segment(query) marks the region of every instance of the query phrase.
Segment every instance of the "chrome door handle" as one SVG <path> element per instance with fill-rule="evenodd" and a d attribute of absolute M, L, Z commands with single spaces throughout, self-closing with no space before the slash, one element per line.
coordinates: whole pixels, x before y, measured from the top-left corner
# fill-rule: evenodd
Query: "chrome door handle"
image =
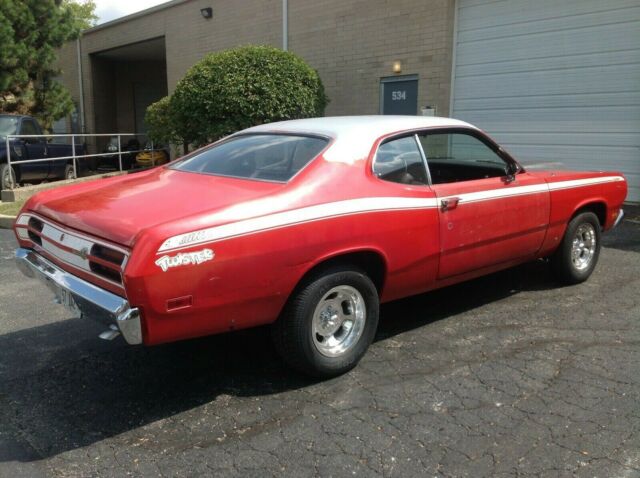
<path fill-rule="evenodd" d="M 444 211 L 456 209 L 459 203 L 460 199 L 457 197 L 451 197 L 453 198 L 442 199 L 441 202 L 441 210 Z"/>

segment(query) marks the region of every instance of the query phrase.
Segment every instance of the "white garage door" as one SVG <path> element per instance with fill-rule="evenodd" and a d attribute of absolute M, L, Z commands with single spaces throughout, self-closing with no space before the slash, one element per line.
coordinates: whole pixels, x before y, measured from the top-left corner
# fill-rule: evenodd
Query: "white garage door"
<path fill-rule="evenodd" d="M 452 108 L 453 116 L 473 123 L 484 129 L 525 164 L 562 163 L 564 167 L 585 170 L 611 169 L 623 172 L 630 183 L 628 201 L 640 201 L 640 0 L 458 0 Z"/>

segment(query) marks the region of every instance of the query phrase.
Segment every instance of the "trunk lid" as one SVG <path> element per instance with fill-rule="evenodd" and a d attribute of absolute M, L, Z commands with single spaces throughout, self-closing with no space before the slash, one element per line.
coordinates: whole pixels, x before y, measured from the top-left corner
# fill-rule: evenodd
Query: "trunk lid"
<path fill-rule="evenodd" d="M 286 184 L 230 178 L 186 172 L 163 168 L 156 168 L 145 172 L 88 182 L 44 192 L 34 196 L 28 204 L 29 209 L 68 227 L 129 247 L 134 244 L 136 236 L 143 230 L 169 222 L 205 213 L 210 213 L 275 193 L 284 188 Z"/>

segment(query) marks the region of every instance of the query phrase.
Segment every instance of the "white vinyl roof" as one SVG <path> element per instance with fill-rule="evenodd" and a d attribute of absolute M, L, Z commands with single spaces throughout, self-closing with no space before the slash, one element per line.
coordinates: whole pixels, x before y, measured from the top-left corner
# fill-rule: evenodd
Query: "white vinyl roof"
<path fill-rule="evenodd" d="M 324 117 L 284 121 L 265 124 L 253 127 L 244 131 L 253 132 L 294 132 L 315 133 L 337 138 L 341 135 L 366 131 L 377 137 L 399 131 L 419 128 L 442 127 L 474 127 L 468 123 L 450 118 L 438 117 L 408 116 L 372 115 L 368 116 L 346 116 Z"/>
<path fill-rule="evenodd" d="M 346 116 L 313 118 L 278 122 L 265 124 L 253 127 L 241 132 L 244 133 L 297 133 L 318 134 L 335 138 L 334 144 L 324 154 L 325 160 L 351 163 L 367 157 L 375 141 L 382 136 L 408 130 L 439 127 L 475 127 L 465 122 L 449 118 L 439 117 L 371 115 L 373 116 Z"/>

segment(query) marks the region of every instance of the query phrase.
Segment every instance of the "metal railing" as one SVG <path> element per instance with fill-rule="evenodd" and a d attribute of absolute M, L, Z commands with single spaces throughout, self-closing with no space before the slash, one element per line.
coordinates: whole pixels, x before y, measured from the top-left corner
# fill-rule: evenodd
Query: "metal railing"
<path fill-rule="evenodd" d="M 137 154 L 143 152 L 151 152 L 151 167 L 155 166 L 156 159 L 154 153 L 163 149 L 155 149 L 153 141 L 149 141 L 151 148 L 146 148 L 131 150 L 122 150 L 122 137 L 140 137 L 145 138 L 147 135 L 135 133 L 123 133 L 111 134 L 106 133 L 102 134 L 58 134 L 36 135 L 7 135 L 5 140 L 6 144 L 6 159 L 9 167 L 10 181 L 14 188 L 18 180 L 14 175 L 12 164 L 16 164 L 20 165 L 56 161 L 69 161 L 72 165 L 74 178 L 78 178 L 78 160 L 89 158 L 111 157 L 118 155 L 118 169 L 121 173 L 123 169 L 122 155 Z M 45 144 L 49 143 L 49 139 L 56 138 L 71 138 L 71 156 L 48 156 L 44 158 L 32 159 L 11 160 L 12 147 L 12 140 L 29 139 L 27 138 L 43 139 Z M 77 154 L 77 145 L 76 138 L 117 138 L 117 151 L 113 151 L 101 153 L 85 154 Z M 19 146 L 26 146 L 30 143 L 26 141 Z M 94 174 L 101 174 L 101 171 L 94 171 Z M 86 143 L 81 144 L 86 148 Z"/>

